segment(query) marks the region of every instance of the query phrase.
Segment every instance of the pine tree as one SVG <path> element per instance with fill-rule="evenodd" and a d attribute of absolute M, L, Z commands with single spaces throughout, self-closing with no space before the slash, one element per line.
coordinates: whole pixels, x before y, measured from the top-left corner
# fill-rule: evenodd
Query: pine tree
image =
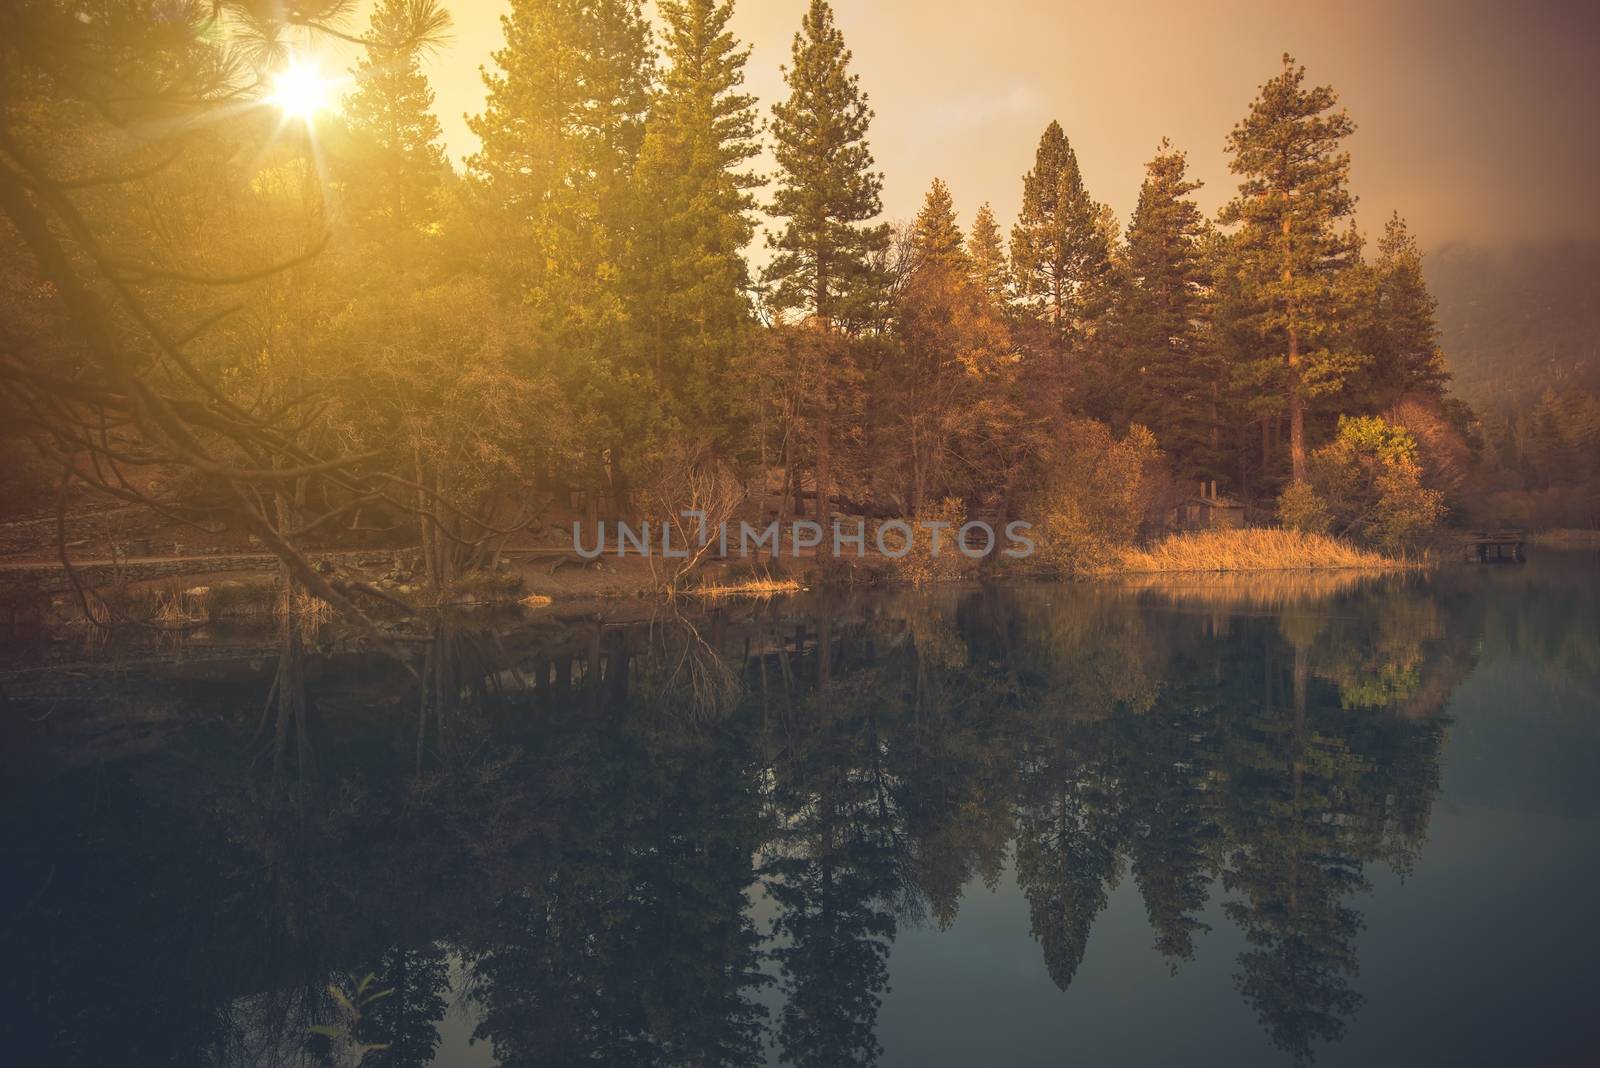
<path fill-rule="evenodd" d="M 1201 245 L 1206 230 L 1204 218 L 1190 195 L 1202 185 L 1188 178 L 1185 154 L 1164 141 L 1148 169 L 1128 233 L 1125 284 L 1121 287 L 1116 316 L 1129 419 L 1153 429 L 1182 476 L 1213 472 L 1219 383 L 1202 338 L 1206 277 Z"/>
<path fill-rule="evenodd" d="M 489 92 L 483 114 L 469 119 L 469 128 L 482 140 L 482 149 L 468 164 L 511 209 L 517 222 L 531 225 L 577 208 L 583 217 L 566 221 L 602 224 L 609 220 L 596 216 L 600 208 L 615 210 L 614 200 L 631 177 L 642 137 L 654 64 L 649 29 L 637 0 L 513 0 L 510 13 L 501 17 L 506 45 L 492 56 L 499 70 L 482 75 Z"/>
<path fill-rule="evenodd" d="M 665 0 L 660 6 L 668 64 L 662 89 L 652 107 L 637 170 L 642 212 L 635 251 L 640 295 L 636 323 L 645 362 L 658 385 L 672 400 L 668 416 L 714 432 L 726 445 L 738 424 L 731 416 L 740 406 L 731 394 L 732 362 L 744 347 L 751 321 L 750 279 L 743 252 L 754 232 L 752 191 L 761 181 L 744 167 L 759 151 L 755 97 L 740 92 L 749 53 L 727 29 L 735 8 L 731 0 Z"/>
<path fill-rule="evenodd" d="M 1223 826 L 1238 847 L 1229 849 L 1222 882 L 1230 897 L 1222 910 L 1245 935 L 1247 948 L 1239 955 L 1234 987 L 1253 1008 L 1273 1043 L 1302 1063 L 1310 1063 L 1317 1043 L 1336 1041 L 1364 1000 L 1351 983 L 1359 965 L 1356 940 L 1364 922 L 1350 899 L 1368 888 L 1362 867 L 1374 853 L 1360 818 L 1367 796 L 1391 781 L 1382 773 L 1393 767 L 1376 748 L 1384 733 L 1365 734 L 1343 714 L 1338 691 L 1311 673 L 1312 639 L 1270 636 L 1263 642 L 1259 697 L 1240 700 L 1231 711 L 1230 746 L 1239 764 L 1217 801 Z M 1289 635 L 1298 620 L 1287 612 L 1279 625 Z"/>
<path fill-rule="evenodd" d="M 1274 434 L 1281 430 L 1283 403 L 1281 376 L 1282 356 L 1274 337 L 1262 335 L 1262 301 L 1239 237 L 1211 227 L 1201 248 L 1209 284 L 1205 340 L 1215 363 L 1220 392 L 1217 425 L 1220 460 L 1226 456 L 1228 470 L 1241 494 L 1248 497 L 1265 491 Z"/>
<path fill-rule="evenodd" d="M 985 203 L 976 211 L 968 244 L 972 262 L 973 274 L 976 282 L 997 308 L 1005 308 L 1008 297 L 1009 266 L 1002 241 L 1001 232 L 990 205 Z"/>
<path fill-rule="evenodd" d="M 1108 904 L 1109 890 L 1120 876 L 1121 830 L 1115 817 L 1118 781 L 1112 760 L 1103 746 L 1070 748 L 1055 760 L 1043 759 L 1025 777 L 1018 809 L 1015 860 L 1016 883 L 1029 904 L 1030 933 L 1040 945 L 1049 978 L 1062 992 L 1069 989 L 1083 960 L 1094 922 Z"/>
<path fill-rule="evenodd" d="M 1011 239 L 1011 257 L 1018 293 L 1024 304 L 1049 324 L 1059 338 L 1068 342 L 1081 339 L 1103 308 L 1110 268 L 1111 244 L 1105 225 L 1106 209 L 1092 200 L 1086 191 L 1075 154 L 1060 124 L 1052 121 L 1040 139 L 1034 168 L 1023 178 L 1023 205 Z"/>
<path fill-rule="evenodd" d="M 912 267 L 898 293 L 897 320 L 898 360 L 874 393 L 887 401 L 896 429 L 895 442 L 905 455 L 907 497 L 913 514 L 922 510 L 930 493 L 965 495 L 970 486 L 958 484 L 948 473 L 951 469 L 971 470 L 951 461 L 964 454 L 970 466 L 974 450 L 962 450 L 962 441 L 976 436 L 984 411 L 985 387 L 995 379 L 998 366 L 1010 351 L 1004 324 L 976 281 L 948 188 L 936 178 L 911 229 Z"/>
<path fill-rule="evenodd" d="M 439 143 L 442 129 L 432 111 L 434 95 L 421 68 L 418 49 L 405 46 L 413 30 L 412 4 L 406 0 L 382 0 L 372 17 L 367 54 L 359 61 L 355 73 L 356 89 L 343 103 L 352 143 L 351 159 L 341 168 L 345 194 L 345 210 L 355 228 L 365 237 L 393 245 L 427 232 L 439 217 L 438 191 L 449 170 Z"/>
<path fill-rule="evenodd" d="M 1263 86 L 1248 115 L 1230 133 L 1227 144 L 1233 172 L 1243 176 L 1238 196 L 1221 211 L 1220 222 L 1237 227 L 1244 268 L 1260 298 L 1259 329 L 1276 340 L 1278 349 L 1255 374 L 1278 391 L 1290 418 L 1292 479 L 1303 482 L 1306 468 L 1305 419 L 1308 399 L 1337 393 L 1364 362 L 1349 349 L 1338 328 L 1351 302 L 1349 269 L 1359 251 L 1360 239 L 1352 227 L 1341 232 L 1337 225 L 1351 217 L 1356 200 L 1347 189 L 1350 156 L 1339 148 L 1355 127 L 1345 111 L 1333 111 L 1338 99 L 1331 87 L 1305 87 L 1305 70 L 1285 53 L 1282 72 Z"/>
<path fill-rule="evenodd" d="M 848 71 L 851 58 L 826 0 L 813 0 L 794 39 L 792 66 L 783 69 L 791 96 L 774 107 L 775 154 L 782 171 L 770 212 L 788 222 L 770 243 L 777 253 L 766 275 L 773 287 L 772 305 L 781 310 L 803 310 L 834 326 L 858 313 L 876 295 L 877 283 L 869 258 L 887 246 L 887 226 L 863 226 L 881 214 L 882 174 L 872 170 L 874 163 L 866 138 L 873 113 L 855 75 Z"/>
<path fill-rule="evenodd" d="M 539 353 L 577 402 L 588 457 L 597 470 L 603 449 L 621 447 L 617 461 L 646 446 L 654 425 L 654 392 L 642 375 L 628 337 L 630 297 L 624 270 L 635 212 L 633 179 L 655 67 L 650 32 L 638 0 L 515 0 L 502 20 L 506 45 L 493 56 L 497 69 L 483 73 L 489 91 L 484 112 L 468 121 L 483 147 L 468 165 L 487 201 L 487 227 L 496 231 L 494 273 L 528 310 Z"/>
<path fill-rule="evenodd" d="M 935 178 L 925 198 L 924 205 L 916 218 L 913 228 L 913 244 L 919 266 L 937 264 L 943 267 L 962 264 L 966 254 L 964 237 L 959 227 L 952 198 L 946 185 L 941 179 Z"/>
<path fill-rule="evenodd" d="M 1524 450 L 1531 483 L 1537 486 L 1577 485 L 1600 476 L 1600 399 L 1580 388 L 1568 387 L 1558 391 L 1548 386 L 1528 419 Z"/>
<path fill-rule="evenodd" d="M 1380 410 L 1409 395 L 1442 399 L 1450 378 L 1439 342 L 1439 330 L 1435 314 L 1437 303 L 1430 293 L 1422 270 L 1422 255 L 1402 218 L 1396 212 L 1387 223 L 1374 268 L 1372 308 L 1375 328 L 1370 347 L 1372 358 L 1373 407 Z"/>
<path fill-rule="evenodd" d="M 876 171 L 866 137 L 873 113 L 855 75 L 849 72 L 851 57 L 826 0 L 813 0 L 792 45 L 792 65 L 783 69 L 790 98 L 774 106 L 774 150 L 782 172 L 770 213 L 786 221 L 782 231 L 769 240 L 776 254 L 766 273 L 775 310 L 807 312 L 821 330 L 829 334 L 868 314 L 882 287 L 872 258 L 887 248 L 888 226 L 867 224 L 881 213 L 882 175 Z M 829 469 L 831 389 L 844 349 L 836 340 L 824 347 L 824 361 L 812 389 L 816 417 L 816 465 L 819 511 L 825 521 L 831 516 Z"/>

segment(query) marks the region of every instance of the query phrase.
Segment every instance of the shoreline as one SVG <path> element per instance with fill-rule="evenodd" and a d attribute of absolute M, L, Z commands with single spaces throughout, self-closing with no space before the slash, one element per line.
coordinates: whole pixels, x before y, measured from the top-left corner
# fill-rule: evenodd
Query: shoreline
<path fill-rule="evenodd" d="M 401 570 L 405 550 L 339 550 L 312 554 L 312 559 L 339 563 L 356 577 L 411 605 L 417 613 L 521 607 L 530 610 L 581 603 L 612 604 L 627 600 L 700 600 L 705 602 L 781 597 L 816 589 L 887 589 L 978 581 L 1053 581 L 1153 585 L 1167 579 L 1388 574 L 1437 566 L 1450 560 L 1435 544 L 1419 556 L 1396 559 L 1334 539 L 1269 529 L 1174 534 L 1147 548 L 1119 550 L 1115 563 L 1070 573 L 1018 562 L 913 580 L 888 559 L 851 559 L 840 573 L 827 577 L 822 560 L 805 556 L 779 565 L 742 559 L 715 561 L 704 566 L 689 586 L 668 590 L 653 560 L 642 557 L 607 557 L 575 564 L 564 554 L 509 553 L 497 569 L 471 573 L 443 600 L 428 602 L 410 574 Z M 221 590 L 228 605 L 224 613 L 192 616 L 207 621 L 272 615 L 278 598 L 277 559 L 261 552 L 91 561 L 75 564 L 74 570 L 86 587 L 173 601 L 198 590 Z M 60 622 L 77 611 L 71 583 L 59 560 L 0 560 L 0 604 L 13 605 L 12 616 L 39 614 Z M 1529 536 L 1529 543 L 1556 549 L 1600 548 L 1600 531 L 1553 531 Z M 43 611 L 18 611 L 31 603 Z"/>

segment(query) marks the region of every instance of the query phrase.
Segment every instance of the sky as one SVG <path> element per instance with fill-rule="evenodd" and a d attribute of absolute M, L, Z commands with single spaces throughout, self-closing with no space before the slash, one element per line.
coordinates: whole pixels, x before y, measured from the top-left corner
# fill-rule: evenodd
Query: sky
<path fill-rule="evenodd" d="M 1600 164 L 1600 3 L 1497 0 L 1269 3 L 1242 0 L 1088 3 L 1039 0 L 835 0 L 836 16 L 876 115 L 869 138 L 884 180 L 885 217 L 909 219 L 934 176 L 945 179 L 965 220 L 986 200 L 1009 227 L 1041 132 L 1051 119 L 1060 120 L 1078 156 L 1091 195 L 1110 204 L 1126 225 L 1148 162 L 1164 135 L 1187 152 L 1203 209 L 1212 212 L 1230 197 L 1238 181 L 1228 172 L 1224 138 L 1288 50 L 1305 66 L 1312 83 L 1333 85 L 1358 128 L 1349 143 L 1360 225 L 1374 237 L 1392 210 L 1405 216 L 1425 249 L 1456 243 L 1498 245 L 1564 238 L 1600 238 L 1600 214 L 1593 195 Z M 460 160 L 477 147 L 463 117 L 482 108 L 484 89 L 478 69 L 501 44 L 500 18 L 510 0 L 445 0 L 456 22 L 452 40 L 427 63 L 449 152 Z M 746 87 L 762 99 L 764 115 L 784 93 L 781 71 L 808 0 L 741 0 L 734 30 L 752 49 Z"/>

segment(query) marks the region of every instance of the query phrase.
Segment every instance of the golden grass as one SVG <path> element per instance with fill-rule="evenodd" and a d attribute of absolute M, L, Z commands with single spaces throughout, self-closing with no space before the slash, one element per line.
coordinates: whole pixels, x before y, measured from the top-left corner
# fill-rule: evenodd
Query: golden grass
<path fill-rule="evenodd" d="M 1174 534 L 1148 549 L 1126 549 L 1117 565 L 1108 571 L 1133 574 L 1223 572 L 1252 572 L 1343 569 L 1392 570 L 1407 566 L 1402 562 L 1326 536 L 1275 529 L 1245 529 Z"/>
<path fill-rule="evenodd" d="M 332 607 L 324 600 L 302 589 L 297 588 L 292 597 L 287 590 L 280 591 L 275 614 L 281 618 L 292 615 L 302 623 L 321 623 L 329 621 L 333 616 Z"/>
<path fill-rule="evenodd" d="M 788 593 L 799 592 L 802 588 L 799 583 L 791 579 L 780 580 L 767 578 L 725 585 L 705 586 L 690 589 L 683 591 L 691 595 L 710 598 L 731 597 L 769 597 Z"/>
<path fill-rule="evenodd" d="M 195 587 L 187 590 L 169 589 L 155 591 L 152 599 L 150 621 L 167 626 L 199 625 L 207 622 L 211 616 L 208 601 L 209 589 L 205 587 Z"/>
<path fill-rule="evenodd" d="M 546 607 L 552 604 L 552 600 L 549 596 L 533 593 L 522 597 L 516 602 L 520 605 L 526 608 L 539 608 Z"/>

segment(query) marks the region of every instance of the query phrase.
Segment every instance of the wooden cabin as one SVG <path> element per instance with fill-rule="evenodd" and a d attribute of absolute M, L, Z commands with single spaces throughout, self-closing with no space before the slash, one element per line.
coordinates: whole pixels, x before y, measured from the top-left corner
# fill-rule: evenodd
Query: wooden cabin
<path fill-rule="evenodd" d="M 1243 528 L 1245 524 L 1245 508 L 1243 504 L 1218 494 L 1215 480 L 1209 482 L 1199 481 L 1197 493 L 1180 501 L 1174 510 L 1171 520 L 1172 529 L 1182 531 L 1194 531 Z"/>

